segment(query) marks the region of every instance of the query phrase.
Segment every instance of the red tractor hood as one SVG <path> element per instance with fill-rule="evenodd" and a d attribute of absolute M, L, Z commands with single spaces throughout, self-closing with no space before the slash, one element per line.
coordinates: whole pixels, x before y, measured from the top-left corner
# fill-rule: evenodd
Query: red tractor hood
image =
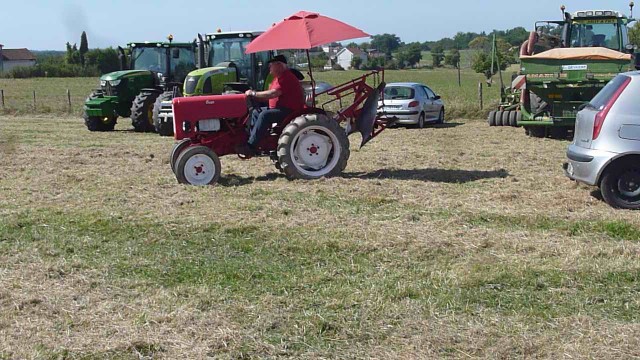
<path fill-rule="evenodd" d="M 195 135 L 197 122 L 203 120 L 228 118 L 241 118 L 247 115 L 248 110 L 246 98 L 245 94 L 234 94 L 232 95 L 217 95 L 205 96 L 181 97 L 173 99 L 174 127 L 175 139 L 180 140 L 186 138 L 190 138 Z"/>

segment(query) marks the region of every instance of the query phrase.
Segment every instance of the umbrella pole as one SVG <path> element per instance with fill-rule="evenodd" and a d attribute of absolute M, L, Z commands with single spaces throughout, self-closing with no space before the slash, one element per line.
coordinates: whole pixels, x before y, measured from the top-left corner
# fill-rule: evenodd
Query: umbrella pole
<path fill-rule="evenodd" d="M 308 62 L 308 74 L 310 78 L 311 82 L 312 100 L 313 107 L 317 106 L 316 105 L 315 96 L 315 80 L 313 79 L 311 62 L 310 58 L 310 54 L 308 49 L 306 49 L 306 53 Z"/>

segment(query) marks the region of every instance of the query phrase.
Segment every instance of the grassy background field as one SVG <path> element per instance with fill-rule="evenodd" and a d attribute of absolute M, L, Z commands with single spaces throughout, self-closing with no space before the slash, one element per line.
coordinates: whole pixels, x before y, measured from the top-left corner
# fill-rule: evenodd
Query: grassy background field
<path fill-rule="evenodd" d="M 41 78 L 37 79 L 0 79 L 0 89 L 4 89 L 5 97 L 5 108 L 0 108 L 0 114 L 40 114 L 44 113 L 81 115 L 85 99 L 98 84 L 98 78 Z M 385 81 L 390 82 L 407 81 L 422 82 L 432 87 L 434 91 L 443 97 L 449 114 L 454 117 L 482 117 L 499 101 L 499 86 L 488 87 L 484 83 L 484 99 L 485 111 L 480 110 L 478 91 L 478 82 L 484 82 L 484 76 L 469 70 L 463 70 L 461 77 L 461 87 L 458 86 L 457 70 L 451 69 L 438 69 L 436 70 L 421 70 L 387 71 Z M 333 85 L 337 85 L 365 73 L 360 71 L 329 71 L 314 73 L 317 80 L 325 81 Z M 69 108 L 66 90 L 70 89 L 72 109 Z M 33 106 L 33 90 L 36 90 L 36 107 Z"/>
<path fill-rule="evenodd" d="M 568 181 L 561 172 L 567 142 L 525 137 L 521 128 L 489 128 L 484 121 L 449 118 L 449 124 L 422 129 L 398 128 L 387 130 L 361 150 L 353 145 L 349 164 L 343 176 L 315 181 L 286 181 L 265 158 L 243 161 L 233 157 L 222 157 L 223 176 L 218 187 L 178 186 L 167 162 L 173 139 L 131 132 L 129 123 L 121 122 L 113 133 L 88 133 L 78 116 L 0 116 L 0 359 L 280 358 L 366 358 L 393 359 L 490 357 L 495 358 L 556 357 L 629 358 L 640 357 L 640 221 L 635 212 L 612 210 L 591 189 Z"/>

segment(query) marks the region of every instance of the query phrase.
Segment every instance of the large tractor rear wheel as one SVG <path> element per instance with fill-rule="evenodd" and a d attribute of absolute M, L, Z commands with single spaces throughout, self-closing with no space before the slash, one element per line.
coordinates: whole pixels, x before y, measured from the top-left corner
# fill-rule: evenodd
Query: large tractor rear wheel
<path fill-rule="evenodd" d="M 86 113 L 86 106 L 83 114 L 83 118 L 86 125 L 89 131 L 113 131 L 116 124 L 116 115 L 108 117 L 90 116 Z M 95 90 L 86 98 L 85 102 L 101 97 L 103 94 L 101 90 Z"/>
<path fill-rule="evenodd" d="M 175 167 L 175 173 L 179 183 L 201 186 L 212 185 L 216 183 L 220 177 L 221 171 L 221 164 L 219 159 L 213 150 L 205 146 L 194 146 L 188 148 L 179 155 Z"/>
<path fill-rule="evenodd" d="M 162 102 L 167 101 L 171 101 L 173 98 L 173 91 L 166 91 L 157 98 L 154 104 L 153 111 L 153 122 L 155 130 L 160 136 L 173 136 L 173 122 L 160 122 L 159 114 L 162 108 Z"/>
<path fill-rule="evenodd" d="M 314 179 L 339 175 L 346 167 L 350 155 L 349 142 L 347 135 L 336 121 L 323 114 L 307 114 L 299 117 L 292 121 L 284 130 L 279 139 L 277 150 L 278 161 L 285 175 L 289 180 L 298 179 Z"/>
<path fill-rule="evenodd" d="M 133 127 L 136 132 L 154 132 L 153 116 L 154 104 L 159 95 L 158 93 L 150 91 L 144 91 L 137 95 L 133 102 L 131 109 L 131 118 Z"/>

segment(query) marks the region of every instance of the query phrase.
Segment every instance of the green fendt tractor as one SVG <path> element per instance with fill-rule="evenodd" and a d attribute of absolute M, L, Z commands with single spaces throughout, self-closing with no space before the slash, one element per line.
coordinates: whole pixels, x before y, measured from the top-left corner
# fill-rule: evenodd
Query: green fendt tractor
<path fill-rule="evenodd" d="M 187 75 L 181 96 L 214 95 L 229 91 L 243 92 L 248 89 L 263 90 L 268 80 L 268 69 L 267 62 L 271 56 L 272 52 L 261 52 L 253 54 L 245 54 L 245 47 L 262 32 L 255 31 L 233 32 L 219 32 L 207 34 L 205 41 L 200 37 L 200 45 L 198 53 L 200 57 L 200 63 L 206 63 L 209 67 L 197 69 Z M 173 91 L 167 91 L 157 98 L 154 110 L 154 123 L 156 132 L 162 136 L 173 136 L 173 124 L 172 99 L 180 95 Z"/>
<path fill-rule="evenodd" d="M 118 117 L 131 117 L 133 128 L 138 132 L 154 131 L 153 120 L 153 107 L 158 96 L 167 91 L 179 91 L 188 73 L 196 68 L 196 56 L 197 48 L 196 43 L 177 43 L 172 41 L 174 37 L 168 36 L 169 42 L 154 42 L 132 43 L 128 44 L 128 57 L 123 49 L 119 48 L 122 70 L 103 75 L 100 79 L 100 88 L 94 91 L 85 102 L 84 111 L 84 120 L 87 127 L 90 131 L 109 131 L 113 130 Z"/>
<path fill-rule="evenodd" d="M 568 138 L 573 130 L 576 115 L 582 105 L 591 100 L 616 74 L 633 69 L 632 56 L 628 52 L 628 24 L 635 21 L 618 12 L 609 10 L 592 10 L 567 13 L 563 5 L 562 9 L 564 20 L 536 22 L 536 31 L 532 32 L 520 49 L 520 70 L 509 88 L 503 93 L 499 110 L 489 113 L 488 122 L 490 126 L 523 126 L 528 136 L 539 137 Z"/>

